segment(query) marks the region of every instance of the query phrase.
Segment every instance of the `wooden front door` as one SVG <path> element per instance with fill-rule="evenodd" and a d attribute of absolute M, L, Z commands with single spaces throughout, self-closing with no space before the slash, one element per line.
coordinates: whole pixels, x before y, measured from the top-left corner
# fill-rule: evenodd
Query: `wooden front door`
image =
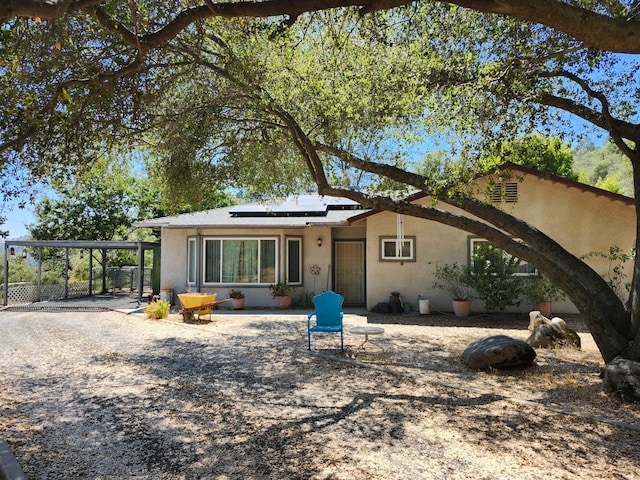
<path fill-rule="evenodd" d="M 335 261 L 334 280 L 334 287 L 335 291 L 344 297 L 344 303 L 348 305 L 364 305 L 366 301 L 365 294 L 365 244 L 364 240 L 336 240 L 334 243 Z"/>

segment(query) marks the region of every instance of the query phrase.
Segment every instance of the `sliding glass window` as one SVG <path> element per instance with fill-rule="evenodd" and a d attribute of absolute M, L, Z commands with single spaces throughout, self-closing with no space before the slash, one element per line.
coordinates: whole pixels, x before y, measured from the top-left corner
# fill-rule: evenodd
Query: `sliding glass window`
<path fill-rule="evenodd" d="M 210 283 L 233 284 L 252 284 L 275 283 L 277 276 L 277 238 L 204 238 L 204 284 Z"/>

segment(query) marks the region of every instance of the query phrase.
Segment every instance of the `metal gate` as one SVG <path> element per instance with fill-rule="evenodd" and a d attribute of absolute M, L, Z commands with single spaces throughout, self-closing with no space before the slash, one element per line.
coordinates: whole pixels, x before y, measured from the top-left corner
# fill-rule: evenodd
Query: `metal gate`
<path fill-rule="evenodd" d="M 335 261 L 334 280 L 335 291 L 344 297 L 344 303 L 350 305 L 364 305 L 366 300 L 365 291 L 365 244 L 364 240 L 336 240 L 334 243 Z"/>

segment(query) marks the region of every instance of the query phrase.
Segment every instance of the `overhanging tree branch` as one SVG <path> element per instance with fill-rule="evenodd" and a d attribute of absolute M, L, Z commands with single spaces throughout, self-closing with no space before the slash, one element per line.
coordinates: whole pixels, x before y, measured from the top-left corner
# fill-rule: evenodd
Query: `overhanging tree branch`
<path fill-rule="evenodd" d="M 578 41 L 600 50 L 622 53 L 640 53 L 640 23 L 626 15 L 611 16 L 559 0 L 455 0 L 444 2 L 486 13 L 504 15 L 525 21 L 544 25 L 571 36 Z M 201 5 L 187 8 L 179 12 L 173 20 L 156 32 L 141 39 L 141 44 L 147 44 L 149 48 L 165 43 L 188 25 L 199 20 L 216 17 L 230 18 L 251 17 L 260 18 L 286 16 L 293 18 L 302 13 L 345 7 L 358 7 L 362 14 L 409 5 L 412 0 L 295 0 L 278 0 L 227 2 L 215 2 L 207 0 Z M 18 17 L 58 18 L 82 9 L 92 14 L 92 9 L 101 2 L 94 0 L 74 1 L 62 0 L 43 2 L 32 0 L 15 0 L 11 2 L 4 2 L 0 7 L 0 20 L 5 21 Z M 631 9 L 626 13 L 631 17 Z"/>
<path fill-rule="evenodd" d="M 629 122 L 620 121 L 612 116 L 609 101 L 606 95 L 602 92 L 592 89 L 588 82 L 577 75 L 567 71 L 563 70 L 558 72 L 542 72 L 538 75 L 544 78 L 565 78 L 577 84 L 589 97 L 597 100 L 601 106 L 600 112 L 567 99 L 560 98 L 550 95 L 541 96 L 539 103 L 560 108 L 578 116 L 608 131 L 613 141 L 623 153 L 629 157 L 634 156 L 635 150 L 625 143 L 624 138 L 637 143 L 640 138 L 640 126 Z"/>

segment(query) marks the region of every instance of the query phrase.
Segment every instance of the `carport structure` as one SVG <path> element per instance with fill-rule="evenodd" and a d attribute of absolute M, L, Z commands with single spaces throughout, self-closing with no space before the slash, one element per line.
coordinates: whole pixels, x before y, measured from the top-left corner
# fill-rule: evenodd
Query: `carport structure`
<path fill-rule="evenodd" d="M 42 262 L 42 248 L 49 248 L 64 250 L 65 267 L 64 272 L 64 299 L 69 298 L 69 250 L 89 251 L 89 266 L 88 295 L 92 296 L 93 274 L 93 250 L 132 250 L 137 251 L 137 276 L 136 280 L 138 303 L 141 303 L 144 284 L 144 264 L 145 252 L 149 250 L 156 250 L 154 257 L 154 271 L 159 275 L 160 243 L 156 242 L 134 241 L 95 241 L 73 240 L 5 240 L 3 299 L 3 305 L 7 307 L 9 299 L 9 258 L 17 252 L 16 247 L 22 247 L 23 252 L 27 249 L 37 249 L 39 253 L 37 256 L 38 260 L 38 274 L 37 285 L 39 290 L 42 286 L 41 280 Z M 158 291 L 160 282 L 154 282 L 154 294 L 157 293 L 155 283 L 158 283 Z"/>

